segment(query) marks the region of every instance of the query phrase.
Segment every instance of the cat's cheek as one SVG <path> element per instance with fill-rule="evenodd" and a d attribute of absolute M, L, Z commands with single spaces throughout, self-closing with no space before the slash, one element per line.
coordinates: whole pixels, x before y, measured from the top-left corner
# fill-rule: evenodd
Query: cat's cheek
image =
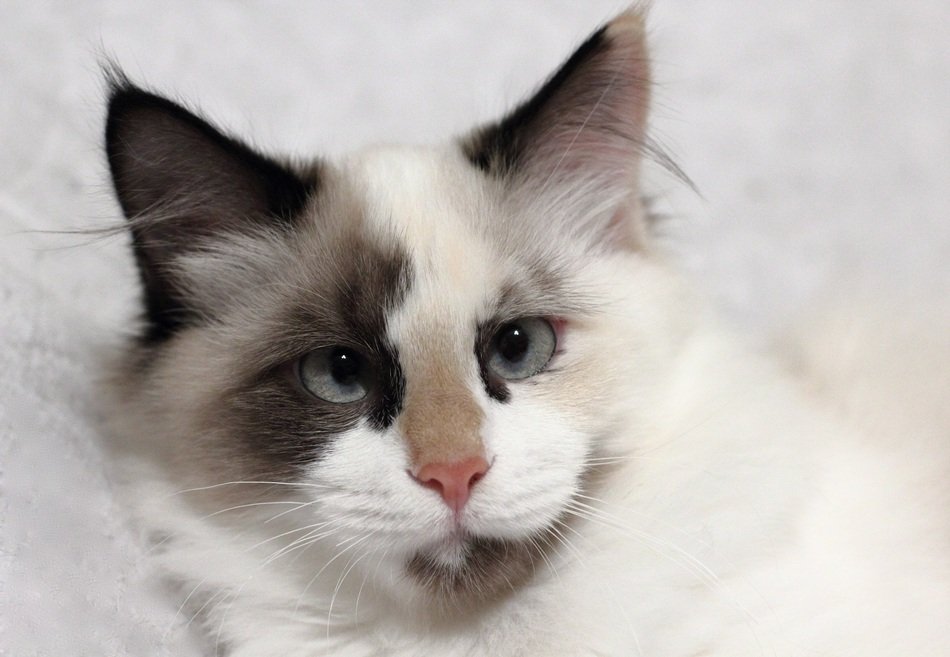
<path fill-rule="evenodd" d="M 577 491 L 583 475 L 590 439 L 585 433 L 572 427 L 573 423 L 548 402 L 521 391 L 516 393 L 510 403 L 492 405 L 487 412 L 483 435 L 487 449 L 494 455 L 492 468 L 473 492 L 468 509 L 469 529 L 476 533 L 502 538 L 519 539 L 535 534 L 548 528 L 564 514 L 568 504 Z"/>
<path fill-rule="evenodd" d="M 414 481 L 409 474 L 409 451 L 395 429 L 379 431 L 364 423 L 357 427 L 337 435 L 320 460 L 310 465 L 302 482 L 308 488 L 321 517 L 336 520 L 341 537 L 357 540 L 367 536 L 366 545 L 381 545 L 390 551 L 412 553 L 423 544 L 439 539 L 438 528 L 445 524 L 446 512 L 437 496 Z"/>

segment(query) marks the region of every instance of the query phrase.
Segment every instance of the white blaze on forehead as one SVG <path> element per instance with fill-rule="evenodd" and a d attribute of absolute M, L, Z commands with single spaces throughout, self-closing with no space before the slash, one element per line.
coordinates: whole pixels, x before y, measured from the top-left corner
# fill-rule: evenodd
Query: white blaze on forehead
<path fill-rule="evenodd" d="M 353 158 L 348 167 L 357 181 L 366 212 L 367 226 L 377 228 L 382 235 L 398 240 L 409 254 L 414 276 L 403 314 L 413 315 L 412 306 L 432 318 L 433 314 L 447 318 L 471 318 L 475 310 L 485 305 L 485 294 L 500 287 L 500 267 L 481 227 L 491 220 L 488 203 L 483 192 L 481 175 L 454 150 L 405 147 L 374 148 Z"/>
<path fill-rule="evenodd" d="M 367 224 L 399 241 L 409 256 L 412 275 L 407 295 L 387 320 L 389 338 L 395 344 L 406 379 L 406 394 L 399 424 L 415 468 L 427 463 L 452 462 L 484 453 L 481 433 L 484 414 L 478 402 L 479 375 L 474 350 L 476 324 L 501 286 L 501 268 L 481 228 L 492 217 L 484 216 L 488 206 L 481 194 L 481 176 L 455 152 L 405 148 L 374 150 L 355 159 L 351 165 L 363 199 Z"/>

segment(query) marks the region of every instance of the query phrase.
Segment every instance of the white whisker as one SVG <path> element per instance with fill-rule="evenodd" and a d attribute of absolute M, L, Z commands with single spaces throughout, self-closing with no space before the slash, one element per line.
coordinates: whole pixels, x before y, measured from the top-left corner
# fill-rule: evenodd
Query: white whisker
<path fill-rule="evenodd" d="M 188 493 L 212 490 L 228 486 L 251 485 L 285 486 L 294 487 L 326 489 L 333 488 L 324 485 L 302 482 L 256 481 L 258 480 L 237 480 L 235 481 L 222 482 L 215 484 L 185 489 L 170 494 L 166 497 L 172 497 Z"/>
<path fill-rule="evenodd" d="M 331 623 L 333 609 L 337 596 L 342 588 L 345 578 L 351 571 L 368 553 L 364 553 L 354 560 L 352 555 L 351 555 L 336 584 L 332 593 L 327 613 L 327 620 L 326 637 L 329 642 L 330 637 Z M 370 533 L 367 537 L 368 538 L 374 534 Z"/>
<path fill-rule="evenodd" d="M 219 510 L 204 516 L 200 519 L 205 520 L 226 513 L 242 509 L 262 506 L 277 505 L 286 505 L 291 504 L 300 506 L 301 505 L 306 506 L 305 505 L 310 503 L 303 503 L 296 501 L 267 501 L 263 502 L 259 502 L 247 503 L 234 506 Z M 297 509 L 295 508 L 277 515 L 282 515 Z"/>
<path fill-rule="evenodd" d="M 339 558 L 349 550 L 357 546 L 373 535 L 369 534 L 361 537 L 352 537 L 343 542 L 344 544 L 349 543 L 336 553 L 337 554 L 324 564 L 310 580 L 301 593 L 294 607 L 294 615 L 297 614 L 300 604 L 306 594 L 312 585 L 323 572 Z"/>
<path fill-rule="evenodd" d="M 316 500 L 300 503 L 300 505 L 292 509 L 286 510 L 275 515 L 265 520 L 265 524 L 269 523 L 288 514 L 316 504 L 318 501 Z"/>

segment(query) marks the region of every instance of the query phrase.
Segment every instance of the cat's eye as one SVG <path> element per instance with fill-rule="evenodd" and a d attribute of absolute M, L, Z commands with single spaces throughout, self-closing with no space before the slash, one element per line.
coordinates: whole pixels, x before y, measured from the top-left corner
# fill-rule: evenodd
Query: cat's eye
<path fill-rule="evenodd" d="M 548 363 L 556 350 L 557 342 L 555 330 L 549 322 L 540 318 L 523 318 L 502 325 L 492 338 L 487 356 L 487 365 L 495 374 L 504 379 L 511 380 L 525 379 L 539 373 Z"/>
<path fill-rule="evenodd" d="M 312 351 L 298 361 L 297 372 L 300 383 L 311 394 L 323 400 L 333 403 L 348 403 L 361 400 L 368 394 L 372 378 L 371 369 L 366 359 L 356 351 L 345 347 L 335 346 Z"/>

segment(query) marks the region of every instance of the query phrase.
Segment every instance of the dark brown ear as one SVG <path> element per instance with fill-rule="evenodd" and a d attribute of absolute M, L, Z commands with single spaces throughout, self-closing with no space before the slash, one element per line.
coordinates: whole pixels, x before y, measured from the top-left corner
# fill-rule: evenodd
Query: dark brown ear
<path fill-rule="evenodd" d="M 590 202 L 602 202 L 604 195 L 623 196 L 635 195 L 641 157 L 647 149 L 645 135 L 650 95 L 650 70 L 642 12 L 631 8 L 615 18 L 588 38 L 547 82 L 529 99 L 499 121 L 478 130 L 463 142 L 464 153 L 477 168 L 514 186 L 529 185 L 538 193 L 573 186 L 599 196 Z"/>
<path fill-rule="evenodd" d="M 289 227 L 317 185 L 316 174 L 302 176 L 219 131 L 207 122 L 173 102 L 132 85 L 119 74 L 111 78 L 106 133 L 106 151 L 116 194 L 130 225 L 136 259 L 144 287 L 148 340 L 162 340 L 192 318 L 169 268 L 173 259 L 222 235 L 270 226 L 280 229 Z"/>

